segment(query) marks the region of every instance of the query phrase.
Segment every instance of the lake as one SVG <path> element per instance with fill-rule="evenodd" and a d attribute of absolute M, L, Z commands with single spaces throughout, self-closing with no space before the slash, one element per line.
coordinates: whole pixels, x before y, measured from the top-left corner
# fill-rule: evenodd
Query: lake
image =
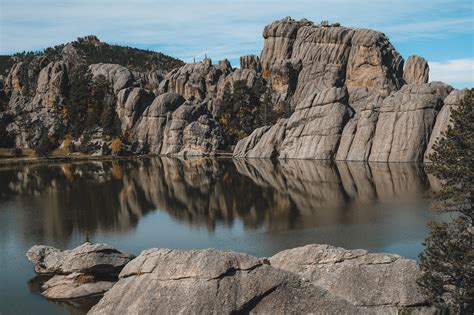
<path fill-rule="evenodd" d="M 205 248 L 210 247 L 240 251 L 262 257 L 271 255 L 285 249 L 312 243 L 330 244 L 350 249 L 362 248 L 375 252 L 389 252 L 415 259 L 422 250 L 422 243 L 427 233 L 426 222 L 434 217 L 426 194 L 437 187 L 436 182 L 427 176 L 423 168 L 415 164 L 401 163 L 396 164 L 290 160 L 274 162 L 267 160 L 145 158 L 131 160 L 0 167 L 0 314 L 83 314 L 93 301 L 71 304 L 51 302 L 37 295 L 42 279 L 36 278 L 32 266 L 25 257 L 26 251 L 34 244 L 44 244 L 62 248 L 72 248 L 87 240 L 108 243 L 121 250 L 136 254 L 146 248 L 161 247 L 180 249 Z"/>

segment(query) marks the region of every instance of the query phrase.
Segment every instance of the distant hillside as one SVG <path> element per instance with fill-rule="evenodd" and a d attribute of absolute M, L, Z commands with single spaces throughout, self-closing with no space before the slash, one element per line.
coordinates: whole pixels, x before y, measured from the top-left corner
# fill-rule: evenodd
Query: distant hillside
<path fill-rule="evenodd" d="M 57 61 L 64 58 L 64 54 L 71 50 L 64 47 L 73 47 L 79 58 L 87 64 L 102 63 L 108 63 L 119 64 L 133 70 L 144 72 L 155 70 L 161 70 L 168 71 L 183 66 L 184 62 L 180 60 L 158 52 L 116 45 L 112 45 L 102 42 L 95 36 L 91 35 L 76 40 L 70 43 L 44 49 L 43 51 L 31 52 L 23 52 L 12 55 L 0 55 L 0 74 L 5 75 L 7 71 L 11 68 L 13 64 L 19 61 L 28 61 L 37 56 L 43 56 L 50 61 Z"/>

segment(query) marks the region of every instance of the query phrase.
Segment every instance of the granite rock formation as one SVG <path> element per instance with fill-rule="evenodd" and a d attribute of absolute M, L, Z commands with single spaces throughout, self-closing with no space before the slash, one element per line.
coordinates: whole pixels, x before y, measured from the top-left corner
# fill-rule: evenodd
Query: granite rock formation
<path fill-rule="evenodd" d="M 423 58 L 415 55 L 408 57 L 404 70 L 403 74 L 403 78 L 407 84 L 421 84 L 428 83 L 429 77 L 429 69 L 428 62 Z"/>
<path fill-rule="evenodd" d="M 387 162 L 398 162 L 421 161 L 428 144 L 431 132 L 438 112 L 443 105 L 443 101 L 452 89 L 449 85 L 438 82 L 416 85 L 404 85 L 401 90 L 392 94 L 384 100 L 381 106 L 375 133 L 373 138 L 372 149 L 369 157 L 369 161 Z"/>
<path fill-rule="evenodd" d="M 370 254 L 362 250 L 349 251 L 324 245 L 312 245 L 282 252 L 268 259 L 261 259 L 241 253 L 224 251 L 213 249 L 182 251 L 169 249 L 150 249 L 144 251 L 120 272 L 119 280 L 90 311 L 89 314 L 132 313 L 149 314 L 230 313 L 311 313 L 316 310 L 321 313 L 380 314 L 395 314 L 401 310 L 429 313 L 436 311 L 426 306 L 425 298 L 416 291 L 415 277 L 420 273 L 415 262 L 395 255 L 383 254 Z M 392 281 L 382 281 L 384 292 L 380 293 L 381 276 L 386 277 L 388 272 Z M 343 284 L 338 285 L 337 281 L 342 279 Z M 360 285 L 368 289 L 362 291 Z"/>
<path fill-rule="evenodd" d="M 261 57 L 263 71 L 267 71 L 275 94 L 292 104 L 294 111 L 290 118 L 278 122 L 274 125 L 257 129 L 249 136 L 238 143 L 234 151 L 234 157 L 266 157 L 312 159 L 331 159 L 357 161 L 404 162 L 413 161 L 422 161 L 426 148 L 433 146 L 429 142 L 438 112 L 446 113 L 455 98 L 445 99 L 453 88 L 440 82 L 428 83 L 429 68 L 426 60 L 417 56 L 410 56 L 404 70 L 402 58 L 382 33 L 370 30 L 346 28 L 336 24 L 324 23 L 317 25 L 305 19 L 298 21 L 288 18 L 269 24 L 264 31 L 265 42 Z M 301 111 L 313 101 L 326 96 L 328 92 L 336 89 L 347 91 L 341 100 L 323 107 L 313 103 L 312 109 Z"/>
<path fill-rule="evenodd" d="M 94 78 L 102 74 L 106 79 L 112 83 L 113 89 L 116 94 L 121 90 L 125 88 L 130 87 L 134 81 L 134 77 L 131 71 L 125 67 L 117 64 L 93 64 L 89 66 L 91 72 L 93 77 Z"/>
<path fill-rule="evenodd" d="M 38 245 L 29 249 L 26 255 L 29 261 L 35 264 L 35 272 L 40 273 L 69 274 L 77 272 L 82 273 L 116 275 L 134 256 L 119 251 L 105 244 L 97 244 L 85 243 L 72 250 L 60 250 L 53 247 Z"/>
<path fill-rule="evenodd" d="M 377 307 L 389 306 L 407 307 L 426 304 L 427 300 L 418 290 L 415 280 L 419 275 L 420 271 L 415 261 L 403 258 L 397 255 L 369 253 L 365 250 L 347 250 L 326 245 L 309 245 L 283 251 L 269 258 L 272 266 L 294 273 L 327 290 L 334 295 L 345 299 L 358 306 Z"/>
<path fill-rule="evenodd" d="M 104 103 L 116 110 L 121 128 L 121 139 L 130 143 L 124 147 L 129 154 L 147 153 L 170 155 L 192 155 L 215 154 L 218 149 L 234 149 L 231 145 L 222 146 L 220 135 L 223 131 L 218 122 L 229 103 L 222 101 L 225 87 L 241 79 L 251 88 L 265 86 L 271 91 L 270 98 L 275 109 L 284 117 L 273 126 L 260 127 L 236 145 L 234 157 L 325 159 L 364 161 L 422 161 L 430 139 L 438 113 L 442 113 L 439 122 L 453 103 L 445 104 L 445 98 L 452 88 L 441 83 L 429 82 L 429 67 L 426 60 L 418 56 L 410 56 L 406 63 L 383 33 L 372 30 L 346 27 L 326 21 L 317 24 L 305 19 L 297 21 L 288 17 L 265 26 L 263 32 L 264 44 L 260 56 L 250 55 L 240 57 L 240 68 L 233 68 L 228 60 L 224 59 L 215 64 L 209 58 L 188 64 L 160 55 L 163 60 L 146 69 L 102 62 L 88 56 L 80 47 L 108 47 L 93 35 L 51 50 L 53 53 L 15 59 L 0 88 L 0 121 L 4 124 L 8 140 L 12 147 L 32 148 L 36 146 L 45 131 L 58 147 L 65 137 L 64 126 L 68 125 L 64 109 L 74 72 L 82 65 L 87 65 L 93 78 L 103 75 L 109 82 L 111 91 Z M 106 135 L 99 125 L 90 137 L 95 139 L 92 154 L 108 154 L 111 150 L 111 139 L 98 139 Z M 182 107 L 154 113 L 158 103 L 169 97 L 169 93 L 182 96 Z M 75 143 L 82 147 L 82 139 L 75 139 Z M 157 54 L 148 52 L 154 59 Z"/>
<path fill-rule="evenodd" d="M 164 93 L 155 98 L 152 104 L 146 108 L 142 115 L 134 127 L 132 133 L 141 147 L 145 147 L 148 152 L 163 155 L 207 155 L 214 154 L 222 141 L 221 131 L 218 123 L 207 110 L 207 105 L 205 101 L 197 104 L 185 100 L 180 94 L 170 93 Z"/>
<path fill-rule="evenodd" d="M 52 299 L 64 300 L 88 297 L 102 294 L 113 286 L 113 284 L 123 267 L 132 260 L 134 256 L 119 251 L 105 244 L 97 244 L 85 243 L 71 250 L 60 250 L 56 248 L 48 246 L 37 245 L 30 248 L 26 255 L 29 261 L 35 265 L 35 272 L 39 274 L 46 274 L 54 276 L 43 284 L 41 294 L 46 297 Z"/>

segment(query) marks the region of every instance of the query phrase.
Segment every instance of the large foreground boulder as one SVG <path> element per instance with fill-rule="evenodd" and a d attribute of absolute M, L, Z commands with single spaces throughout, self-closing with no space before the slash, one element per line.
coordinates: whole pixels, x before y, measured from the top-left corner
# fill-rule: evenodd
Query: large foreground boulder
<path fill-rule="evenodd" d="M 311 313 L 322 314 L 396 314 L 403 310 L 413 314 L 429 314 L 436 310 L 426 306 L 426 300 L 416 289 L 416 279 L 420 272 L 415 262 L 396 255 L 384 254 L 370 254 L 363 250 L 347 250 L 326 245 L 310 245 L 278 253 L 269 259 L 261 259 L 241 253 L 213 249 L 184 251 L 168 249 L 150 249 L 143 252 L 123 269 L 115 286 L 106 293 L 99 303 L 91 309 L 90 314 L 232 314 L 236 313 L 289 314 Z"/>
<path fill-rule="evenodd" d="M 263 260 L 245 254 L 212 249 L 188 251 L 182 251 L 167 249 L 150 249 L 143 252 L 122 271 L 119 282 L 109 291 L 104 296 L 100 302 L 92 308 L 89 314 L 224 314 L 243 313 L 306 313 L 316 311 L 323 313 L 348 313 L 355 314 L 362 313 L 355 306 L 300 278 L 292 273 L 271 267 Z"/>

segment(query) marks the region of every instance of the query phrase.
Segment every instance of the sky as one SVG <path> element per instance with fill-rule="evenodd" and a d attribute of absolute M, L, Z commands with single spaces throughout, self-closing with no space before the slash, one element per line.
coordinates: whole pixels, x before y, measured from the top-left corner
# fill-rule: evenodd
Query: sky
<path fill-rule="evenodd" d="M 413 0 L 384 1 L 380 0 L 275 0 L 162 0 L 0 0 L 0 54 L 10 54 L 21 51 L 37 50 L 72 41 L 79 37 L 94 34 L 105 42 L 159 51 L 186 61 L 200 60 L 206 55 L 215 62 L 226 57 L 234 66 L 238 66 L 239 56 L 250 54 L 259 55 L 263 44 L 262 32 L 265 25 L 287 16 L 297 19 L 306 18 L 318 23 L 322 20 L 340 23 L 344 26 L 370 28 L 384 32 L 405 60 L 412 54 L 421 55 L 430 62 L 430 81 L 442 80 L 457 88 L 474 87 L 474 1 L 442 0 L 419 1 Z"/>

